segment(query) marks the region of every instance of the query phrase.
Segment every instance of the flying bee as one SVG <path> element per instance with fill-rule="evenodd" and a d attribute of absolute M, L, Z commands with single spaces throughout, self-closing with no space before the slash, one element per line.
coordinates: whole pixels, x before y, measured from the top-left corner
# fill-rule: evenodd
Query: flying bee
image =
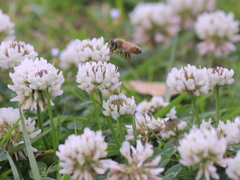
<path fill-rule="evenodd" d="M 108 41 L 110 48 L 110 55 L 115 51 L 117 50 L 120 51 L 120 54 L 124 53 L 125 54 L 125 58 L 128 60 L 129 58 L 131 61 L 131 53 L 134 54 L 141 54 L 142 52 L 140 48 L 136 45 L 130 42 L 126 41 L 125 40 L 120 38 L 115 38 L 117 39 L 112 39 Z"/>

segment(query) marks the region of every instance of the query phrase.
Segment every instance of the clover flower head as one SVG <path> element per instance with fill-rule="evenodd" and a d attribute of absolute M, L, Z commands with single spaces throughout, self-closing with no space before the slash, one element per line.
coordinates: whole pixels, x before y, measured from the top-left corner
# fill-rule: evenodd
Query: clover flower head
<path fill-rule="evenodd" d="M 161 137 L 166 139 L 167 138 L 174 136 L 175 136 L 175 137 L 180 135 L 185 130 L 187 126 L 187 123 L 184 121 L 177 120 L 173 121 L 170 121 L 166 122 L 165 127 L 161 132 Z"/>
<path fill-rule="evenodd" d="M 166 118 L 156 118 L 156 120 L 153 116 L 149 116 L 146 114 L 136 113 L 135 116 L 135 122 L 136 126 L 137 138 L 141 140 L 143 142 L 151 142 L 155 140 L 156 140 L 156 135 L 160 137 L 161 135 L 162 130 L 164 130 L 166 122 L 170 119 Z M 128 135 L 124 136 L 126 140 L 130 140 L 134 139 L 133 129 L 132 125 L 126 125 Z"/>
<path fill-rule="evenodd" d="M 13 101 L 17 101 L 21 104 L 23 109 L 29 109 L 31 110 L 39 108 L 42 112 L 47 104 L 46 93 L 47 91 L 51 98 L 61 95 L 64 92 L 60 89 L 64 79 L 62 73 L 51 64 L 46 62 L 47 60 L 40 58 L 31 59 L 25 58 L 19 66 L 14 67 L 14 73 L 9 73 L 14 85 L 8 85 L 8 88 L 16 92 L 17 96 L 10 100 Z M 50 100 L 52 106 L 55 104 Z"/>
<path fill-rule="evenodd" d="M 233 75 L 234 75 L 234 71 L 233 69 L 229 70 L 226 68 L 218 67 L 216 68 L 210 68 L 208 69 L 209 81 L 210 79 L 209 83 L 210 89 L 214 89 L 217 86 L 222 86 L 226 85 L 231 84 L 234 82 Z"/>
<path fill-rule="evenodd" d="M 149 162 L 145 162 L 147 159 L 153 155 L 152 145 L 148 143 L 142 144 L 140 140 L 137 140 L 136 147 L 131 146 L 129 142 L 128 141 L 124 141 L 121 148 L 120 149 L 121 154 L 128 160 L 125 164 L 119 164 L 115 166 L 113 166 L 108 174 L 107 180 L 117 180 L 121 179 L 126 180 L 130 179 L 133 180 L 143 179 L 154 180 L 161 180 L 161 178 L 157 176 L 165 169 L 163 168 L 157 167 L 159 168 L 155 168 L 152 166 L 157 166 L 162 158 L 158 156 L 151 161 Z"/>
<path fill-rule="evenodd" d="M 179 16 L 181 21 L 180 23 L 182 28 L 187 29 L 193 29 L 196 19 L 197 16 L 203 12 L 208 11 L 213 11 L 215 8 L 215 0 L 168 0 L 167 2 L 171 7 L 174 13 L 175 14 Z"/>
<path fill-rule="evenodd" d="M 3 13 L 1 9 L 0 11 L 0 20 L 1 24 L 0 29 L 0 42 L 5 41 L 11 41 L 15 39 L 14 32 L 14 28 L 15 24 L 10 21 L 10 17 L 6 14 Z"/>
<path fill-rule="evenodd" d="M 0 149 L 6 149 L 7 151 L 10 150 L 16 146 L 17 146 L 24 143 L 24 139 L 22 125 L 20 121 L 18 121 L 20 118 L 19 109 L 14 109 L 11 107 L 7 108 L 0 108 L 0 141 L 2 141 L 13 126 L 17 123 L 17 125 L 8 138 L 5 143 Z M 30 118 L 26 119 L 24 119 L 24 120 L 27 130 L 28 135 L 30 139 L 34 138 L 39 134 L 41 133 L 41 130 L 39 130 L 35 131 L 35 127 L 36 121 L 35 121 Z M 24 159 L 28 156 L 25 148 L 21 150 L 14 153 L 14 155 L 17 160 L 20 159 Z M 37 152 L 37 149 L 36 149 L 32 147 L 33 152 Z"/>
<path fill-rule="evenodd" d="M 117 72 L 117 67 L 114 65 L 110 63 L 104 62 L 98 61 L 100 62 L 88 62 L 85 64 L 80 64 L 79 67 L 77 77 L 77 81 L 80 85 L 78 87 L 83 90 L 84 90 L 88 93 L 91 93 L 96 89 L 100 91 L 103 90 L 108 90 L 113 91 L 118 88 L 121 84 L 121 82 L 119 82 L 119 78 L 120 74 L 121 73 Z"/>
<path fill-rule="evenodd" d="M 151 116 L 155 115 L 157 112 L 165 107 L 169 104 L 168 102 L 164 102 L 164 99 L 162 97 L 158 96 L 154 96 L 150 101 L 147 101 L 145 100 L 138 104 L 136 111 L 142 114 L 147 114 Z M 168 117 L 172 119 L 176 119 L 176 111 L 174 106 L 166 115 L 166 117 Z"/>
<path fill-rule="evenodd" d="M 59 66 L 63 69 L 68 69 L 72 63 L 76 63 L 75 62 L 74 58 L 77 56 L 75 47 L 75 43 L 74 40 L 72 40 L 67 44 L 66 49 L 65 49 L 60 52 L 59 59 L 60 63 L 59 61 Z M 78 62 L 77 65 L 79 64 Z"/>
<path fill-rule="evenodd" d="M 182 67 L 182 68 L 178 70 L 178 69 L 174 67 L 168 75 L 167 80 L 167 84 L 170 88 L 172 91 L 179 92 L 186 92 L 193 93 L 198 96 L 202 93 L 207 94 L 209 90 L 209 78 L 207 73 L 207 69 L 205 68 L 202 69 L 188 64 L 186 67 Z"/>
<path fill-rule="evenodd" d="M 70 135 L 67 139 L 64 144 L 59 145 L 58 150 L 56 153 L 60 160 L 59 165 L 63 168 L 59 172 L 62 174 L 68 174 L 72 175 L 72 180 L 93 180 L 97 174 L 104 174 L 110 166 L 114 166 L 117 164 L 113 161 L 108 159 L 100 159 L 107 156 L 107 144 L 104 140 L 101 130 L 96 132 L 92 131 L 88 128 L 85 128 L 83 135 Z"/>
<path fill-rule="evenodd" d="M 240 150 L 238 150 L 238 151 L 234 158 L 226 158 L 225 161 L 227 165 L 226 172 L 227 176 L 233 180 L 239 180 L 240 178 L 239 165 L 240 167 Z"/>
<path fill-rule="evenodd" d="M 89 61 L 93 61 L 97 62 L 100 61 L 104 62 L 109 60 L 110 58 L 110 54 L 109 56 L 110 50 L 108 46 L 108 43 L 104 43 L 104 38 L 102 37 L 100 38 L 93 38 L 92 40 L 88 39 L 83 40 L 81 41 L 77 39 L 75 41 L 75 50 L 77 54 L 76 55 L 75 62 L 78 66 L 79 63 L 84 63 Z"/>
<path fill-rule="evenodd" d="M 147 42 L 148 41 L 154 41 L 157 43 L 162 43 L 167 41 L 173 37 L 178 33 L 179 29 L 178 22 L 179 18 L 173 14 L 172 8 L 168 5 L 161 2 L 157 3 L 144 3 L 140 2 L 129 15 L 131 23 L 136 26 L 135 32 L 134 35 L 134 42 L 137 44 L 142 44 Z M 149 35 L 149 33 L 153 34 L 153 40 Z"/>
<path fill-rule="evenodd" d="M 196 177 L 197 180 L 203 176 L 207 179 L 210 179 L 210 176 L 215 179 L 219 179 L 219 175 L 216 172 L 216 168 L 214 165 L 214 163 L 221 166 L 225 166 L 223 159 L 223 157 L 227 147 L 227 143 L 226 139 L 222 137 L 218 138 L 217 130 L 211 126 L 209 122 L 203 124 L 199 129 L 194 125 L 187 135 L 185 134 L 184 138 L 180 139 L 178 148 L 177 149 L 181 156 L 180 163 L 186 166 L 199 165 L 199 170 Z"/>
<path fill-rule="evenodd" d="M 103 114 L 106 116 L 110 116 L 114 119 L 117 120 L 123 116 L 135 114 L 134 113 L 136 109 L 136 106 L 135 101 L 133 96 L 130 98 L 126 97 L 123 93 L 118 94 L 120 95 L 111 95 L 107 101 L 103 101 L 103 107 L 104 109 Z"/>
<path fill-rule="evenodd" d="M 5 41 L 1 43 L 0 48 L 0 67 L 4 69 L 12 68 L 20 64 L 22 60 L 26 58 L 33 59 L 37 56 L 38 56 L 38 53 L 34 51 L 34 47 L 29 44 L 25 44 L 24 42 L 19 42 L 13 41 L 15 42 L 9 41 Z"/>
<path fill-rule="evenodd" d="M 197 47 L 199 54 L 203 55 L 208 54 L 212 54 L 215 56 L 225 56 L 229 54 L 231 52 L 236 50 L 236 46 L 233 43 L 240 40 L 240 35 L 238 34 L 237 34 L 239 30 L 239 21 L 234 21 L 234 15 L 233 13 L 229 13 L 227 14 L 223 11 L 219 10 L 211 13 L 206 12 L 198 16 L 197 21 L 195 25 L 195 29 L 197 34 L 199 38 L 203 40 L 203 42 L 200 42 L 197 46 Z"/>
<path fill-rule="evenodd" d="M 217 132 L 219 137 L 225 137 L 227 141 L 228 145 L 235 144 L 236 144 L 240 143 L 240 130 L 236 124 L 234 123 L 236 122 L 232 122 L 229 120 L 228 119 L 226 123 L 225 123 L 221 121 L 219 121 L 219 124 L 217 128 Z"/>

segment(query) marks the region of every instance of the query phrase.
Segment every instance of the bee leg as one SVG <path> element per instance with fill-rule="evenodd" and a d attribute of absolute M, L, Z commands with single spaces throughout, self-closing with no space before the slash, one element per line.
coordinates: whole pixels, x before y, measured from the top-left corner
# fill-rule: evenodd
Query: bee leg
<path fill-rule="evenodd" d="M 120 51 L 119 53 L 122 57 L 122 53 L 124 52 Z"/>
<path fill-rule="evenodd" d="M 128 59 L 131 60 L 131 55 L 125 52 L 125 57 L 128 61 Z"/>
<path fill-rule="evenodd" d="M 128 54 L 128 59 L 131 60 L 131 54 Z"/>

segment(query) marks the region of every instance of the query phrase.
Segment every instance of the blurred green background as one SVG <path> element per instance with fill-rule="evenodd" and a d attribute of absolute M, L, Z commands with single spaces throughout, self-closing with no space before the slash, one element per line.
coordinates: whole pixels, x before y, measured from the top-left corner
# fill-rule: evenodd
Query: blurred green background
<path fill-rule="evenodd" d="M 71 39 L 83 39 L 103 36 L 107 40 L 114 37 L 123 37 L 126 39 L 130 40 L 133 32 L 133 27 L 129 21 L 128 14 L 135 6 L 140 1 L 136 0 L 120 0 L 110 1 L 102 0 L 98 1 L 90 0 L 69 0 L 65 1 L 43 0 L 1 0 L 0 6 L 4 13 L 10 15 L 11 19 L 15 24 L 16 41 L 24 41 L 34 46 L 40 55 L 43 54 L 45 58 L 51 58 L 50 52 L 51 48 L 56 47 L 60 48 L 62 50 Z M 240 13 L 239 9 L 240 5 L 240 0 L 217 0 L 217 8 L 228 12 L 232 11 L 235 15 L 235 19 L 240 19 Z M 109 14 L 110 8 L 117 8 L 122 10 L 121 18 L 116 21 L 111 19 Z M 149 1 L 152 2 L 159 2 L 157 1 Z"/>

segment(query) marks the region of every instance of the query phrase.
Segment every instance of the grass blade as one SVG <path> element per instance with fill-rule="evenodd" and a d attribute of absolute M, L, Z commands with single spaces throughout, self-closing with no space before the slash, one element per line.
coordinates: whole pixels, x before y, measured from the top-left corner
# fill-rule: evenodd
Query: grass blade
<path fill-rule="evenodd" d="M 11 167 L 14 179 L 15 180 L 20 180 L 20 177 L 17 169 L 11 157 L 8 152 L 6 152 L 8 159 L 9 163 Z"/>

